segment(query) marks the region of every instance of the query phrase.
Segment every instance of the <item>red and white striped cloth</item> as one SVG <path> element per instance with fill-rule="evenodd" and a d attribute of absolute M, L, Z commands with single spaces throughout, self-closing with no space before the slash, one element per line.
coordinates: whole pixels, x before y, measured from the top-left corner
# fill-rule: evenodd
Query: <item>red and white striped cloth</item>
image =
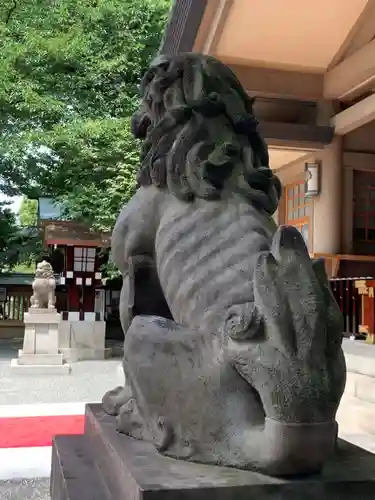
<path fill-rule="evenodd" d="M 51 444 L 53 436 L 59 434 L 83 434 L 85 403 L 56 403 L 54 404 L 15 405 L 6 405 L 0 406 L 0 480 L 19 478 L 49 477 L 51 466 Z"/>

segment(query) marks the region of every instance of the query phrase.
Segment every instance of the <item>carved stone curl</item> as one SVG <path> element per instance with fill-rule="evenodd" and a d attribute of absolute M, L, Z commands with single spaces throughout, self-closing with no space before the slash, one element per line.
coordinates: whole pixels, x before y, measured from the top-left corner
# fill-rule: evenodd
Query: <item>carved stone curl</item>
<path fill-rule="evenodd" d="M 281 185 L 269 167 L 267 146 L 259 134 L 250 99 L 230 69 L 211 57 L 192 54 L 171 57 L 161 56 L 153 62 L 142 83 L 142 104 L 133 121 L 134 135 L 144 140 L 139 175 L 139 189 L 119 215 L 112 237 L 113 258 L 124 277 L 120 308 L 125 337 L 123 364 L 126 386 L 109 392 L 103 397 L 103 407 L 111 414 L 118 415 L 118 429 L 134 438 L 150 440 L 160 452 L 174 458 L 262 471 L 276 476 L 318 472 L 335 449 L 337 434 L 336 412 L 345 386 L 345 363 L 341 345 L 343 324 L 340 311 L 331 293 L 323 263 L 311 261 L 302 236 L 294 227 L 277 228 L 272 218 L 280 197 Z"/>
<path fill-rule="evenodd" d="M 35 277 L 32 286 L 33 290 L 33 294 L 30 300 L 31 305 L 31 309 L 46 309 L 55 310 L 55 301 L 56 303 L 55 294 L 56 282 L 51 264 L 46 261 L 43 261 L 39 263 L 38 262 Z"/>

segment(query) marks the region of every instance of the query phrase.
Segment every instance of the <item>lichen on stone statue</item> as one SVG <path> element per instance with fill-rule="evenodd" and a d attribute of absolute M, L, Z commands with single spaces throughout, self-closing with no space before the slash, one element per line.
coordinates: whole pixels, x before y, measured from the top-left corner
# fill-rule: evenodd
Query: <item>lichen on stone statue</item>
<path fill-rule="evenodd" d="M 124 358 L 125 385 L 107 393 L 103 399 L 104 410 L 118 417 L 118 430 L 133 437 L 150 441 L 166 456 L 203 463 L 259 470 L 276 476 L 318 472 L 334 451 L 337 437 L 336 413 L 345 385 L 345 362 L 341 346 L 342 318 L 329 286 L 323 262 L 311 260 L 302 237 L 294 227 L 276 227 L 272 217 L 281 195 L 281 185 L 269 166 L 268 151 L 253 114 L 253 102 L 230 69 L 212 57 L 195 54 L 175 56 L 160 56 L 151 65 L 141 84 L 142 103 L 133 120 L 133 133 L 143 142 L 137 192 L 121 211 L 113 232 L 112 244 L 113 258 L 124 276 L 120 305 L 121 319 L 125 333 Z M 150 300 L 143 310 L 137 297 L 134 262 L 141 257 L 154 263 L 154 285 L 158 280 L 160 291 L 154 295 L 159 302 L 161 293 L 173 320 L 154 315 Z"/>
<path fill-rule="evenodd" d="M 34 280 L 32 284 L 33 294 L 30 300 L 31 305 L 29 309 L 44 309 L 55 310 L 55 301 L 56 303 L 55 294 L 56 282 L 52 266 L 47 261 L 43 261 L 39 263 L 38 262 Z"/>

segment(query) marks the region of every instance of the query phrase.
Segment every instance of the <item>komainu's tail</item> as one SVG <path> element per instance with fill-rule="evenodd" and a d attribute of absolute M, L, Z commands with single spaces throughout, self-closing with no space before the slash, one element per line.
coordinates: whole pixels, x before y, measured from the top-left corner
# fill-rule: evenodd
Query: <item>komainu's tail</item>
<path fill-rule="evenodd" d="M 317 469 L 333 449 L 337 434 L 336 413 L 345 386 L 346 374 L 345 361 L 341 347 L 343 326 L 341 313 L 331 291 L 324 266 L 324 262 L 311 260 L 301 234 L 293 227 L 283 226 L 275 234 L 270 251 L 260 254 L 254 273 L 254 303 L 242 317 L 242 321 L 232 321 L 232 328 L 227 329 L 227 350 L 236 370 L 258 393 L 264 410 L 265 420 L 264 438 L 286 466 L 286 472 L 290 464 L 300 460 L 300 470 L 306 472 Z M 304 463 L 301 443 L 311 448 Z M 281 440 L 280 426 L 284 429 L 287 439 Z"/>
<path fill-rule="evenodd" d="M 241 305 L 242 315 L 232 310 L 226 324 L 227 348 L 236 370 L 259 394 L 266 418 L 288 425 L 301 424 L 307 425 L 335 421 L 336 412 L 345 387 L 346 373 L 344 356 L 341 347 L 343 326 L 341 313 L 331 291 L 324 267 L 324 262 L 311 260 L 301 234 L 294 227 L 284 226 L 279 228 L 273 239 L 270 251 L 260 254 L 254 273 L 254 303 L 246 310 Z"/>

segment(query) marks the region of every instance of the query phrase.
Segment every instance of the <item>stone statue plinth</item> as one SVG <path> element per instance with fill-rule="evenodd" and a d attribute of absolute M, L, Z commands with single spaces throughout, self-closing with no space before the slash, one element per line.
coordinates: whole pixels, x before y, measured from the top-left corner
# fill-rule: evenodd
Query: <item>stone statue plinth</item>
<path fill-rule="evenodd" d="M 55 299 L 55 282 L 51 266 L 46 261 L 38 264 L 35 280 L 33 284 L 34 294 L 31 299 L 31 306 L 28 312 L 24 314 L 25 331 L 24 336 L 23 349 L 19 350 L 18 358 L 11 361 L 11 367 L 23 373 L 35 373 L 39 371 L 43 373 L 51 373 L 55 374 L 70 373 L 70 365 L 64 362 L 63 354 L 59 350 L 59 327 L 61 320 L 61 316 L 54 307 Z"/>
<path fill-rule="evenodd" d="M 49 372 L 58 374 L 63 373 L 70 373 L 70 365 L 64 362 L 63 354 L 59 352 L 59 325 L 61 321 L 61 315 L 54 309 L 30 308 L 30 311 L 24 315 L 25 330 L 23 348 L 19 350 L 18 358 L 12 360 L 11 366 L 23 372 Z"/>
<path fill-rule="evenodd" d="M 116 434 L 116 418 L 105 414 L 100 405 L 86 405 L 85 435 L 58 436 L 54 441 L 52 454 L 51 499 L 72 500 L 76 498 L 119 500 L 132 498 L 143 499 L 151 498 L 167 500 L 183 499 L 188 500 L 199 500 L 209 498 L 215 500 L 256 500 L 289 499 L 350 500 L 354 499 L 371 500 L 375 497 L 375 458 L 373 454 L 342 440 L 338 440 L 337 453 L 327 461 L 321 474 L 292 478 L 278 478 L 255 472 L 176 460 L 160 455 L 152 444 Z"/>

